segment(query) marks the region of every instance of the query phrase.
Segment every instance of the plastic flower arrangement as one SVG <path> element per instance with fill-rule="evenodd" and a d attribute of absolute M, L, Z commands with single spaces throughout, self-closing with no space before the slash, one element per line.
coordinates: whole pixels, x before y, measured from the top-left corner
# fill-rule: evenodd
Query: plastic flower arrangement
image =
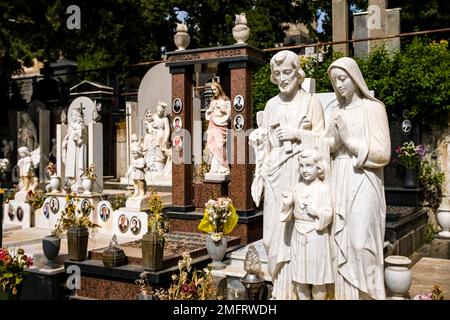
<path fill-rule="evenodd" d="M 423 145 L 419 145 L 415 146 L 413 141 L 408 142 L 404 142 L 403 146 L 398 146 L 395 150 L 397 155 L 397 159 L 399 163 L 408 169 L 416 168 L 420 162 L 424 157 L 426 153 L 426 149 Z"/>
<path fill-rule="evenodd" d="M 33 259 L 25 254 L 23 249 L 19 248 L 16 255 L 11 255 L 7 248 L 0 248 L 0 289 L 4 292 L 10 294 L 14 296 L 18 294 L 18 287 L 22 284 L 24 277 L 27 273 L 24 268 L 30 268 L 33 264 Z"/>
<path fill-rule="evenodd" d="M 236 213 L 236 210 L 230 198 L 221 197 L 216 200 L 210 199 L 205 205 L 205 209 L 203 218 L 198 226 L 199 230 L 206 233 L 211 233 L 212 240 L 216 242 L 221 240 L 225 235 L 230 233 L 236 225 L 238 221 L 238 217 Z"/>
<path fill-rule="evenodd" d="M 95 173 L 95 165 L 92 164 L 88 166 L 90 167 L 85 168 L 84 172 L 82 176 L 82 178 L 87 178 L 93 180 L 91 181 L 95 181 L 97 177 Z"/>
<path fill-rule="evenodd" d="M 139 284 L 145 293 L 153 295 L 156 299 L 163 300 L 210 300 L 215 299 L 222 300 L 223 296 L 219 292 L 218 288 L 215 286 L 211 272 L 207 267 L 202 270 L 192 269 L 192 259 L 188 252 L 182 252 L 182 260 L 178 261 L 179 274 L 172 274 L 172 283 L 168 289 L 160 289 L 154 290 L 150 287 L 141 279 L 135 282 Z"/>
<path fill-rule="evenodd" d="M 153 189 L 150 196 L 149 201 L 150 212 L 148 220 L 148 231 L 151 232 L 157 233 L 163 243 L 165 238 L 164 234 L 169 231 L 169 223 L 166 218 L 163 212 L 163 205 L 162 201 L 160 197 L 157 193 L 155 189 Z"/>
<path fill-rule="evenodd" d="M 56 176 L 57 172 L 57 170 L 56 166 L 53 162 L 49 162 L 49 163 L 46 168 L 47 170 L 47 174 L 48 172 L 49 177 Z"/>
<path fill-rule="evenodd" d="M 443 300 L 444 298 L 442 294 L 442 290 L 439 286 L 435 285 L 434 285 L 431 291 L 429 291 L 417 294 L 418 295 L 414 296 L 413 300 Z"/>
<path fill-rule="evenodd" d="M 89 216 L 85 215 L 79 208 L 78 210 L 76 204 L 80 201 L 76 194 L 67 194 L 66 197 L 67 204 L 65 208 L 62 212 L 62 214 L 60 218 L 57 222 L 53 231 L 52 230 L 52 235 L 57 236 L 63 232 L 71 227 L 85 227 L 94 230 L 100 226 L 96 224 L 89 220 Z"/>

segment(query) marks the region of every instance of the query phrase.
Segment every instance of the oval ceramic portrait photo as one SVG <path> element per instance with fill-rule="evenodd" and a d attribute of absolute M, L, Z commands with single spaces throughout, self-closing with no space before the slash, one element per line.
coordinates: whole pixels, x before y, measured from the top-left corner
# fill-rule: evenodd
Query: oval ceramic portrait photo
<path fill-rule="evenodd" d="M 123 214 L 119 216 L 118 221 L 118 225 L 119 229 L 122 233 L 126 233 L 128 229 L 129 223 L 128 219 L 125 214 Z"/>
<path fill-rule="evenodd" d="M 49 202 L 50 206 L 50 212 L 54 214 L 56 214 L 58 212 L 59 208 L 59 201 L 56 197 L 52 197 Z"/>
<path fill-rule="evenodd" d="M 237 112 L 241 112 L 244 108 L 244 98 L 240 95 L 235 96 L 233 103 L 234 107 L 234 108 Z"/>
<path fill-rule="evenodd" d="M 131 232 L 135 235 L 138 235 L 140 233 L 141 227 L 141 223 L 139 219 L 135 216 L 133 216 L 130 221 L 130 228 Z"/>
<path fill-rule="evenodd" d="M 244 117 L 241 115 L 237 115 L 234 119 L 233 124 L 234 128 L 236 131 L 240 131 L 243 130 L 244 126 Z"/>
<path fill-rule="evenodd" d="M 178 116 L 173 119 L 173 128 L 174 132 L 177 132 L 181 131 L 181 130 L 183 126 L 181 117 Z"/>
<path fill-rule="evenodd" d="M 175 136 L 173 139 L 173 147 L 176 151 L 180 151 L 182 148 L 182 137 L 180 136 Z"/>
<path fill-rule="evenodd" d="M 108 221 L 110 216 L 111 210 L 112 209 L 110 205 L 107 201 L 101 201 L 98 205 L 98 209 L 97 209 L 99 217 L 104 222 Z"/>
<path fill-rule="evenodd" d="M 23 219 L 24 213 L 23 208 L 19 206 L 18 208 L 17 206 L 16 215 L 19 222 L 20 220 L 20 223 Z"/>
<path fill-rule="evenodd" d="M 172 105 L 172 112 L 176 114 L 178 114 L 182 111 L 183 107 L 182 102 L 180 98 L 175 98 Z"/>

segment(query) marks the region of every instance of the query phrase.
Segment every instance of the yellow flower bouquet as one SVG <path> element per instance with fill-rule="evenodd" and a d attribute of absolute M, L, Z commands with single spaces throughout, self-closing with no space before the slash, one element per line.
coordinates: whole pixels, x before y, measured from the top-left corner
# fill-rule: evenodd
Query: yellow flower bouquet
<path fill-rule="evenodd" d="M 212 240 L 216 242 L 221 240 L 225 235 L 230 233 L 234 228 L 238 221 L 238 216 L 235 208 L 230 198 L 222 197 L 216 200 L 210 199 L 205 205 L 204 215 L 203 218 L 198 226 L 198 230 L 207 233 L 211 233 Z"/>

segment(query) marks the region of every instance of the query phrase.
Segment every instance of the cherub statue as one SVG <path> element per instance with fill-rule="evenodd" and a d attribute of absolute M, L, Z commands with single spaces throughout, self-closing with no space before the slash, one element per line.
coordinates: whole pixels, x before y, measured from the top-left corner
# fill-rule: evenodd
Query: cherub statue
<path fill-rule="evenodd" d="M 19 159 L 17 165 L 19 169 L 19 174 L 21 185 L 20 191 L 28 192 L 30 190 L 34 192 L 34 188 L 36 187 L 38 180 L 36 177 L 34 169 L 36 164 L 33 160 L 32 155 L 28 150 L 26 146 L 18 148 Z"/>
<path fill-rule="evenodd" d="M 145 180 L 145 170 L 146 166 L 141 146 L 134 145 L 131 150 L 132 159 L 131 159 L 129 168 L 126 174 L 127 177 L 133 179 L 134 188 L 134 192 L 131 198 L 144 198 L 146 185 Z"/>

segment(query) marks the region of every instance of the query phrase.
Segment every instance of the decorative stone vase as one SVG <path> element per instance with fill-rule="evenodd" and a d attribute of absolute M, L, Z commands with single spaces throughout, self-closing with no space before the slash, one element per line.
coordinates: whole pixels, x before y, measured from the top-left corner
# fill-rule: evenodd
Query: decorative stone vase
<path fill-rule="evenodd" d="M 93 183 L 92 179 L 88 178 L 84 177 L 86 178 L 82 178 L 82 186 L 84 190 L 83 194 L 86 195 L 91 195 L 92 193 L 92 187 Z"/>
<path fill-rule="evenodd" d="M 209 266 L 213 269 L 224 269 L 226 265 L 225 264 L 221 262 L 225 255 L 227 247 L 227 240 L 225 236 L 223 237 L 218 241 L 214 241 L 212 238 L 211 234 L 208 234 L 206 238 L 206 245 L 207 251 L 212 261 L 213 262 L 208 265 Z"/>
<path fill-rule="evenodd" d="M 56 176 L 51 176 L 50 179 L 51 193 L 57 193 L 59 192 L 60 184 L 60 177 Z"/>
<path fill-rule="evenodd" d="M 22 284 L 21 284 L 17 286 L 17 291 L 16 295 L 13 295 L 11 291 L 9 291 L 5 292 L 0 286 L 0 301 L 3 300 L 20 300 L 21 295 L 22 291 Z"/>
<path fill-rule="evenodd" d="M 405 168 L 405 175 L 404 188 L 413 189 L 417 188 L 417 172 L 416 168 Z"/>
<path fill-rule="evenodd" d="M 73 261 L 82 261 L 86 260 L 89 232 L 86 227 L 81 227 L 75 226 L 77 227 L 70 227 L 67 232 L 67 236 L 68 248 L 69 259 Z"/>
<path fill-rule="evenodd" d="M 235 21 L 235 25 L 232 30 L 233 38 L 236 40 L 237 44 L 245 44 L 246 41 L 249 37 L 250 33 L 250 29 L 247 25 L 246 13 L 242 13 L 239 15 L 235 15 L 236 19 Z"/>
<path fill-rule="evenodd" d="M 162 269 L 163 261 L 164 245 L 164 241 L 157 233 L 148 231 L 141 239 L 142 247 L 142 261 L 144 270 L 149 271 L 156 271 Z"/>
<path fill-rule="evenodd" d="M 393 255 L 385 258 L 385 262 L 387 265 L 384 272 L 385 276 L 385 283 L 388 290 L 391 296 L 390 298 L 394 300 L 404 300 L 408 293 L 411 284 L 412 278 L 412 274 L 408 267 L 411 263 L 410 259 L 406 257 Z"/>
<path fill-rule="evenodd" d="M 439 208 L 438 211 L 437 215 L 437 219 L 438 223 L 442 230 L 442 231 L 439 232 L 439 235 L 443 237 L 450 238 L 450 209 L 443 209 Z"/>
<path fill-rule="evenodd" d="M 48 261 L 47 265 L 51 268 L 55 268 L 59 265 L 54 261 L 58 255 L 60 250 L 61 239 L 58 237 L 49 235 L 42 239 L 42 242 L 43 252 Z"/>
<path fill-rule="evenodd" d="M 154 300 L 152 295 L 144 294 L 143 293 L 139 293 L 138 296 L 138 300 Z"/>
<path fill-rule="evenodd" d="M 174 35 L 174 39 L 175 45 L 178 47 L 177 51 L 181 50 L 185 50 L 188 46 L 190 42 L 190 36 L 188 33 L 187 25 L 183 24 L 177 23 L 176 34 Z"/>

